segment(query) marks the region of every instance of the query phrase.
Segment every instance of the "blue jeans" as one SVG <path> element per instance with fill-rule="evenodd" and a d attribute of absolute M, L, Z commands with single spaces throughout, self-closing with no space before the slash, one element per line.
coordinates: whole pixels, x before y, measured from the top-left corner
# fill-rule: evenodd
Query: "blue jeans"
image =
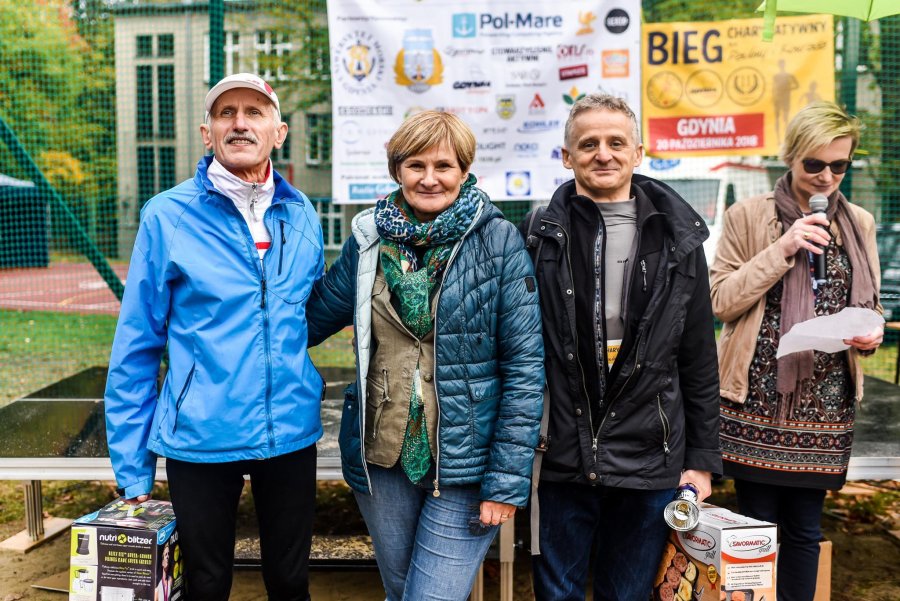
<path fill-rule="evenodd" d="M 537 601 L 583 601 L 593 548 L 593 601 L 647 601 L 669 531 L 663 517 L 664 506 L 674 497 L 674 489 L 647 491 L 565 483 L 541 482 L 538 489 L 540 517 L 539 536 L 541 554 L 532 557 L 535 597 Z"/>
<path fill-rule="evenodd" d="M 762 484 L 736 479 L 735 486 L 740 514 L 778 524 L 779 536 L 777 596 L 779 601 L 812 601 L 815 595 L 820 547 L 822 536 L 820 523 L 826 490 Z"/>
<path fill-rule="evenodd" d="M 439 497 L 433 497 L 429 478 L 427 487 L 411 483 L 399 465 L 387 469 L 368 464 L 372 494 L 354 493 L 371 536 L 380 573 L 388 601 L 423 601 L 428 600 L 465 601 L 470 593 L 479 567 L 499 527 L 480 529 L 477 534 L 470 533 L 470 520 L 480 514 L 480 490 L 478 486 L 441 488 Z"/>

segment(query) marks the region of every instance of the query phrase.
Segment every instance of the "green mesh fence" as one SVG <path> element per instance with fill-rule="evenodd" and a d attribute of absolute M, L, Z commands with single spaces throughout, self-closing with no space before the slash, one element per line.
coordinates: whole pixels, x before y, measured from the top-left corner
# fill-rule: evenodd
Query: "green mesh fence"
<path fill-rule="evenodd" d="M 322 220 L 329 263 L 349 232 L 350 220 L 362 207 L 331 204 L 331 145 L 330 64 L 325 1 L 301 0 L 277 2 L 125 2 L 117 0 L 44 0 L 33 2 L 0 1 L 0 405 L 91 366 L 106 364 L 141 206 L 148 198 L 191 176 L 204 151 L 199 133 L 203 98 L 211 80 L 238 71 L 257 71 L 277 88 L 291 132 L 286 145 L 272 156 L 278 170 L 313 199 Z M 836 82 L 838 99 L 863 118 L 866 128 L 853 173 L 846 181 L 847 196 L 877 216 L 884 279 L 882 295 L 891 320 L 900 320 L 900 129 L 900 16 L 869 23 L 836 19 Z M 721 217 L 712 199 L 734 200 L 756 185 L 768 186 L 783 169 L 774 156 L 756 157 L 756 170 L 737 170 L 710 179 L 707 167 L 683 170 L 672 182 L 713 226 Z M 643 0 L 643 16 L 646 23 L 753 18 L 759 0 Z M 884 347 L 865 363 L 869 373 L 893 380 L 897 349 L 897 333 L 890 331 Z M 350 365 L 348 333 L 331 340 L 314 354 L 320 365 Z M 507 218 L 518 223 L 532 206 L 550 199 L 500 204 Z"/>

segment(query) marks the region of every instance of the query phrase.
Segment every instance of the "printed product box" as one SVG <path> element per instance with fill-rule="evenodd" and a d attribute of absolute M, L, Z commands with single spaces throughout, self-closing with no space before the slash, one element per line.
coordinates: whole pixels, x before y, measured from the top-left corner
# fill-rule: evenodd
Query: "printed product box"
<path fill-rule="evenodd" d="M 700 505 L 700 520 L 696 529 L 686 532 L 671 531 L 653 587 L 653 600 L 658 601 L 776 601 L 776 564 L 777 532 L 775 524 L 749 518 L 706 503 Z"/>
<path fill-rule="evenodd" d="M 134 506 L 117 499 L 100 510 L 76 519 L 71 528 L 69 601 L 176 601 L 183 596 L 183 565 L 178 540 L 175 517 L 170 502 L 153 500 Z"/>

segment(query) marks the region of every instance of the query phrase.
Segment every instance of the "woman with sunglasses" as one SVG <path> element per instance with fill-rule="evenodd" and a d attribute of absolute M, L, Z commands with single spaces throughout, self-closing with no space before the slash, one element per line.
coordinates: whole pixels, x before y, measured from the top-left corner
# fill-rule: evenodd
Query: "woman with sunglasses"
<path fill-rule="evenodd" d="M 734 478 L 740 513 L 780 525 L 779 564 L 778 601 L 812 600 L 815 592 L 820 538 L 820 519 L 826 490 L 838 490 L 845 482 L 851 447 L 856 402 L 862 398 L 863 375 L 859 357 L 873 352 L 882 342 L 883 328 L 845 341 L 849 350 L 835 353 L 805 351 L 775 359 L 780 338 L 796 324 L 819 316 L 833 314 L 848 306 L 865 307 L 881 312 L 878 295 L 880 277 L 873 215 L 849 202 L 839 189 L 859 141 L 859 121 L 831 102 L 816 102 L 801 110 L 788 125 L 781 155 L 789 170 L 776 182 L 774 192 L 740 201 L 726 212 L 723 232 L 711 270 L 711 292 L 714 313 L 724 324 L 719 344 L 721 430 L 720 435 L 725 473 Z M 818 285 L 812 276 L 814 256 L 825 254 L 826 280 Z M 822 194 L 828 201 L 825 213 L 812 212 L 809 199 Z"/>

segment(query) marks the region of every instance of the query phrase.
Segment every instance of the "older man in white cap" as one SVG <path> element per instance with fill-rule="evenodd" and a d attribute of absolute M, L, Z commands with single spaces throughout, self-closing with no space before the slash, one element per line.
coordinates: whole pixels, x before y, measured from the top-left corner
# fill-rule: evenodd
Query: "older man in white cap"
<path fill-rule="evenodd" d="M 109 451 L 122 497 L 135 504 L 150 498 L 158 455 L 164 457 L 184 557 L 187 594 L 191 600 L 227 599 L 231 588 L 236 512 L 245 474 L 249 475 L 258 519 L 264 579 L 270 599 L 308 600 L 308 560 L 315 495 L 315 443 L 323 433 L 319 413 L 324 383 L 308 358 L 305 300 L 324 269 L 321 225 L 309 200 L 274 171 L 269 154 L 283 144 L 289 127 L 281 121 L 279 100 L 273 89 L 255 74 L 236 74 L 223 79 L 206 94 L 206 122 L 199 127 L 205 146 L 215 154 L 200 159 L 194 177 L 148 201 L 142 212 L 112 351 L 105 400 Z M 156 384 L 162 356 L 168 350 L 168 369 L 159 391 Z"/>

